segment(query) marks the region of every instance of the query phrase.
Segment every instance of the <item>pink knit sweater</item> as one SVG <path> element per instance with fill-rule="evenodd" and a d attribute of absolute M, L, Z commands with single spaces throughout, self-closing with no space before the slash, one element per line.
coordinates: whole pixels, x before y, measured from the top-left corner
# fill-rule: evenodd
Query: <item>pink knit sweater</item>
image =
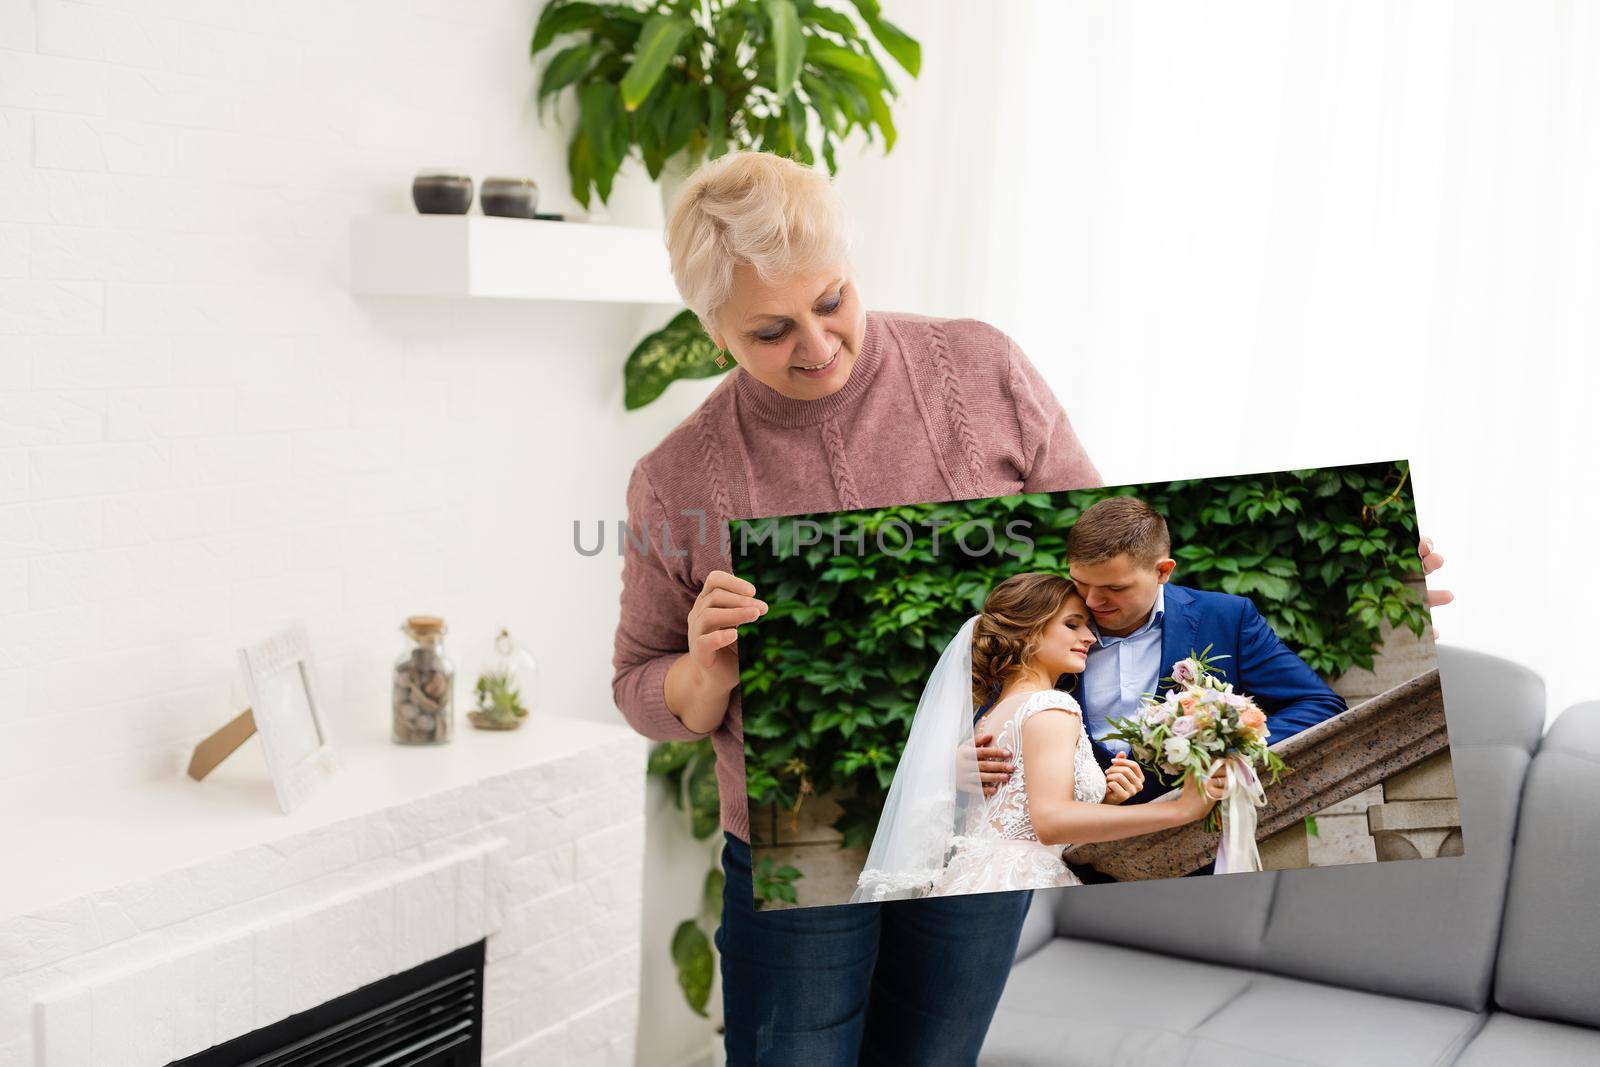
<path fill-rule="evenodd" d="M 620 620 L 615 636 L 613 689 L 617 705 L 633 728 L 653 740 L 699 739 L 666 706 L 663 683 L 669 667 L 687 648 L 687 616 L 709 572 L 719 569 L 737 574 L 719 535 L 720 521 L 992 497 L 1024 491 L 1055 491 L 1103 484 L 1054 395 L 1028 359 L 1005 334 L 983 322 L 869 312 L 862 349 L 845 385 L 829 397 L 810 401 L 787 398 L 736 367 L 696 410 L 635 465 L 627 490 L 628 526 L 633 538 L 651 537 L 651 551 L 625 545 Z M 716 755 L 723 828 L 744 840 L 749 840 L 741 707 L 736 687 L 723 722 L 711 735 Z M 670 524 L 669 547 L 675 554 L 662 553 L 662 522 Z"/>

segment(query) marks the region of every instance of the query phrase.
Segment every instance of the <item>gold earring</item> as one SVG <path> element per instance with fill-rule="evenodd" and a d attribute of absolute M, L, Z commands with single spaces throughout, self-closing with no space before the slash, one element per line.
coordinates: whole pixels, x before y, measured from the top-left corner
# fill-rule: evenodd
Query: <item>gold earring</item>
<path fill-rule="evenodd" d="M 719 369 L 725 368 L 728 364 L 728 353 L 719 348 L 718 353 L 714 361 L 716 365 Z"/>

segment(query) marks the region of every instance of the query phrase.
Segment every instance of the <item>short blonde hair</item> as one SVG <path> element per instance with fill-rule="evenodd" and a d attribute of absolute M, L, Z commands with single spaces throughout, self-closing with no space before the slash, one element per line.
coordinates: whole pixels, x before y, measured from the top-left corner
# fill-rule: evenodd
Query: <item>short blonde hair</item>
<path fill-rule="evenodd" d="M 707 163 L 691 174 L 670 209 L 665 234 L 674 278 L 681 297 L 707 327 L 730 296 L 735 266 L 747 262 L 768 282 L 778 281 L 804 271 L 847 261 L 850 250 L 850 228 L 843 205 L 829 178 L 815 169 L 769 153 L 741 150 Z"/>

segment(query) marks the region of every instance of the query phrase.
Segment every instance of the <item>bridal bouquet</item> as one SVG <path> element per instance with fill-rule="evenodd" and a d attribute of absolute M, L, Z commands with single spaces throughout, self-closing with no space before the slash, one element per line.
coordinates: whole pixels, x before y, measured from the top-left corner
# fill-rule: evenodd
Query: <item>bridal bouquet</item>
<path fill-rule="evenodd" d="M 1203 783 L 1220 763 L 1228 769 L 1228 790 L 1221 803 L 1211 809 L 1202 825 L 1208 831 L 1224 830 L 1216 870 L 1260 869 L 1254 841 L 1255 809 L 1265 801 L 1255 767 L 1264 767 L 1274 783 L 1289 766 L 1267 747 L 1269 734 L 1265 713 L 1248 697 L 1224 682 L 1215 662 L 1227 656 L 1208 657 L 1211 648 L 1174 664 L 1169 682 L 1174 686 L 1163 696 L 1146 695 L 1141 709 L 1134 717 L 1110 719 L 1107 737 L 1127 741 L 1136 760 L 1177 779 L 1193 775 Z M 1231 853 L 1234 863 L 1229 867 L 1226 857 Z"/>

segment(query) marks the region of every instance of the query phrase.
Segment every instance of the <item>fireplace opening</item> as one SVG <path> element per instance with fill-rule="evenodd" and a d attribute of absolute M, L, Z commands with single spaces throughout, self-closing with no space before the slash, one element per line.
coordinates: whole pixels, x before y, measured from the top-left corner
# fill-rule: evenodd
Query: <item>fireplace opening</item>
<path fill-rule="evenodd" d="M 175 1067 L 470 1067 L 481 1061 L 485 941 L 470 945 L 169 1065 Z"/>

